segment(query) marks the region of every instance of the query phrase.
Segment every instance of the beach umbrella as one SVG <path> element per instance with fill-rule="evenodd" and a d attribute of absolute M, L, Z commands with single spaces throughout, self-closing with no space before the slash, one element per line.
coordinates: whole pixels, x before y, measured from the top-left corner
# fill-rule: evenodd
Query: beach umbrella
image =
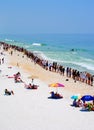
<path fill-rule="evenodd" d="M 48 85 L 50 86 L 48 87 L 64 87 L 64 85 L 60 83 L 53 83 Z"/>
<path fill-rule="evenodd" d="M 71 95 L 71 99 L 80 99 L 81 97 L 81 95 L 80 94 L 76 94 L 72 96 Z"/>
<path fill-rule="evenodd" d="M 83 101 L 90 101 L 94 100 L 94 97 L 90 95 L 85 95 L 80 99 Z"/>
<path fill-rule="evenodd" d="M 37 79 L 39 77 L 35 75 L 32 75 L 27 78 L 32 79 L 32 83 L 34 83 L 34 79 Z"/>
<path fill-rule="evenodd" d="M 50 86 L 48 87 L 53 87 L 57 89 L 58 92 L 58 87 L 64 87 L 64 85 L 60 83 L 53 83 L 48 85 Z"/>

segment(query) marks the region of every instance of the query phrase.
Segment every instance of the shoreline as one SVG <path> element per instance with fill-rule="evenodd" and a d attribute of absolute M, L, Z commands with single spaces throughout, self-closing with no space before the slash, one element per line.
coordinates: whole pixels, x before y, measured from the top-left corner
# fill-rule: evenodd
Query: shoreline
<path fill-rule="evenodd" d="M 42 65 L 41 65 L 42 63 L 40 62 L 41 60 L 34 56 L 35 55 L 31 52 L 30 52 L 23 48 L 21 48 L 18 46 L 12 45 L 2 42 L 1 41 L 1 45 L 5 46 L 4 47 L 4 52 L 5 50 L 8 54 L 8 58 L 10 62 L 9 63 L 10 65 L 19 67 L 20 68 L 27 72 L 30 75 L 34 75 L 34 77 L 36 77 L 47 84 L 49 87 L 49 84 L 58 82 L 64 84 L 64 90 L 65 90 L 73 94 L 78 93 L 82 94 L 82 95 L 86 94 L 90 94 L 93 95 L 94 89 L 94 87 L 90 85 L 86 84 L 88 83 L 84 83 L 80 81 L 73 82 L 75 81 L 72 77 L 70 78 L 65 75 L 64 76 L 59 73 L 51 71 L 44 69 Z M 65 80 L 68 79 L 68 81 Z"/>
<path fill-rule="evenodd" d="M 7 52 L 9 53 L 8 56 L 10 62 L 8 63 L 13 66 L 17 66 L 17 65 L 27 73 L 30 75 L 32 75 L 36 77 L 42 81 L 49 85 L 49 84 L 57 82 L 61 83 L 65 85 L 64 90 L 72 94 L 79 93 L 83 95 L 85 94 L 89 94 L 93 95 L 94 89 L 94 87 L 80 81 L 76 81 L 76 84 L 72 78 L 65 77 L 67 76 L 65 74 L 65 76 L 58 74 L 60 73 L 49 71 L 43 68 L 32 60 L 27 57 L 27 56 L 22 53 L 24 52 L 20 52 L 14 49 L 12 49 L 13 53 L 12 55 L 10 54 L 11 50 L 11 49 Z M 70 81 L 66 81 L 67 78 Z"/>

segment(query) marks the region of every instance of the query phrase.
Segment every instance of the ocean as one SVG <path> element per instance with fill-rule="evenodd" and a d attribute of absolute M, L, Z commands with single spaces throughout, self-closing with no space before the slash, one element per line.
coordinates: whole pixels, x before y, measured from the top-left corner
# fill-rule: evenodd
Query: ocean
<path fill-rule="evenodd" d="M 94 75 L 94 34 L 40 34 L 22 35 L 5 35 L 1 34 L 0 37 L 0 41 L 4 41 L 4 42 L 22 47 L 26 48 L 27 50 L 31 51 L 37 55 L 38 55 L 44 59 L 49 60 L 49 62 L 56 61 L 54 62 L 58 62 L 58 64 L 60 64 L 66 67 L 70 67 L 74 69 L 76 69 L 80 71 L 85 71 L 89 72 Z"/>

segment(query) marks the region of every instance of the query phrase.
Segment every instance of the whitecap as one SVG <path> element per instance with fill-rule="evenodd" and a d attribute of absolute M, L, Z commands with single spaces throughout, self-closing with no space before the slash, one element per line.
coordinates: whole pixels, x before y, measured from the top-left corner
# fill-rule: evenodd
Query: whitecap
<path fill-rule="evenodd" d="M 11 39 L 7 39 L 6 37 L 5 41 L 12 42 L 13 42 L 15 41 Z"/>
<path fill-rule="evenodd" d="M 39 51 L 33 51 L 34 55 L 39 57 L 39 58 L 47 60 L 48 58 L 47 57 L 43 52 Z"/>
<path fill-rule="evenodd" d="M 39 43 L 32 43 L 33 46 L 41 46 L 43 44 Z"/>

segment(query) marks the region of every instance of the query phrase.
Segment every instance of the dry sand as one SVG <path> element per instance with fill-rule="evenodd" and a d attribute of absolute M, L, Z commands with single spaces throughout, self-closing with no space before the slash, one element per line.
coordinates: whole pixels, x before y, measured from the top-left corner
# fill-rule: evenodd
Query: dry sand
<path fill-rule="evenodd" d="M 22 53 L 17 52 L 12 55 L 14 56 L 10 56 L 8 53 L 4 52 L 5 54 L 5 63 L 1 65 L 0 66 L 0 70 L 3 70 L 0 74 L 0 129 L 3 130 L 55 130 L 93 130 L 94 128 L 94 122 L 93 120 L 94 116 L 94 112 L 92 111 L 87 111 L 82 112 L 80 108 L 76 108 L 69 105 L 72 103 L 71 95 L 75 93 L 84 93 L 93 94 L 94 90 L 94 88 L 83 83 L 78 82 L 76 83 L 71 79 L 70 78 L 68 82 L 64 80 L 67 78 L 65 76 L 63 77 L 58 74 L 44 70 L 40 66 L 36 65 L 28 59 L 26 57 L 22 58 Z M 39 88 L 36 90 L 28 90 L 24 88 L 24 83 L 15 83 L 13 78 L 8 78 L 8 76 L 11 76 L 20 70 L 22 79 L 27 83 L 31 82 L 31 79 L 28 78 L 28 76 L 34 75 L 38 77 L 39 78 L 34 79 L 34 84 L 38 84 Z M 50 95 L 51 88 L 48 87 L 48 84 L 54 82 L 60 82 L 64 84 L 66 86 L 59 91 L 63 93 L 64 98 L 57 100 L 51 99 L 47 99 Z M 4 90 L 6 87 L 8 90 L 12 90 L 14 91 L 14 95 L 8 96 L 4 95 Z M 19 67 L 17 67 L 17 62 L 19 65 Z M 11 66 L 13 68 L 8 68 Z"/>

